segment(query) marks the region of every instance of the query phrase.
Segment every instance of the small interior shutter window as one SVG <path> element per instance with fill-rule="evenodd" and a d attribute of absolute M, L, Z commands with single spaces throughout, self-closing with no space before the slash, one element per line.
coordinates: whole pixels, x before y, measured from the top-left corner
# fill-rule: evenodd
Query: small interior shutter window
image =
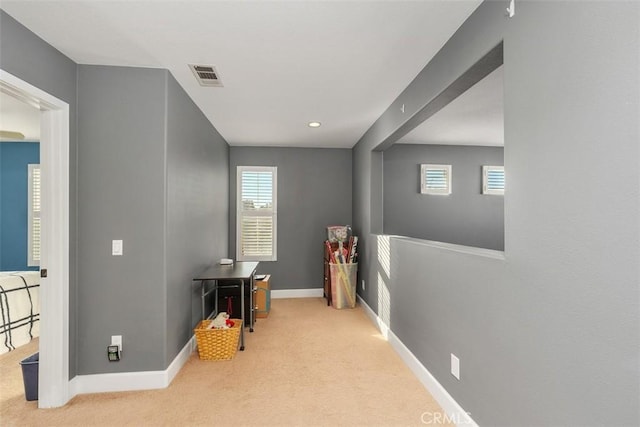
<path fill-rule="evenodd" d="M 41 220 L 40 216 L 41 210 L 41 177 L 39 164 L 29 164 L 28 167 L 28 266 L 39 266 L 40 262 L 41 240 Z"/>
<path fill-rule="evenodd" d="M 276 261 L 276 239 L 277 211 L 276 207 L 277 167 L 253 167 L 239 166 L 238 171 L 238 217 L 237 240 L 237 259 L 249 261 Z"/>
<path fill-rule="evenodd" d="M 428 194 L 447 195 L 451 194 L 451 165 L 427 164 L 422 164 L 420 177 L 421 193 L 424 194 Z"/>
<path fill-rule="evenodd" d="M 483 166 L 483 194 L 494 195 L 503 195 L 505 187 L 505 181 L 504 166 Z"/>

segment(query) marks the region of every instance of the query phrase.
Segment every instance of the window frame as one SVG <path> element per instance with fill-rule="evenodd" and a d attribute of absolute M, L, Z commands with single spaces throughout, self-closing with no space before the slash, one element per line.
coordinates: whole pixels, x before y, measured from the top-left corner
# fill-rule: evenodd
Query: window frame
<path fill-rule="evenodd" d="M 482 165 L 482 195 L 504 195 L 504 184 L 502 189 L 497 189 L 489 188 L 488 183 L 488 176 L 491 171 L 501 171 L 503 174 L 503 182 L 504 180 L 504 166 Z"/>
<path fill-rule="evenodd" d="M 28 201 L 27 240 L 27 267 L 39 267 L 41 258 L 41 225 L 41 173 L 40 164 L 28 164 Z M 34 208 L 34 192 L 38 191 L 38 198 L 40 201 L 40 209 L 36 210 Z M 37 236 L 34 235 L 34 223 L 37 219 L 39 223 L 39 231 Z M 37 184 L 38 189 L 34 188 L 35 183 L 34 176 L 36 169 L 39 176 Z M 39 248 L 37 258 L 34 253 L 34 247 L 36 238 L 37 240 L 37 247 Z"/>
<path fill-rule="evenodd" d="M 420 164 L 420 194 L 437 195 L 450 195 L 452 192 L 452 165 L 448 164 Z M 430 170 L 436 170 L 445 171 L 446 179 L 446 188 L 429 188 L 427 185 L 427 172 Z"/>
<path fill-rule="evenodd" d="M 236 193 L 236 261 L 277 261 L 277 166 L 237 166 Z M 272 217 L 272 252 L 270 256 L 244 255 L 242 252 L 242 221 L 243 217 L 248 215 L 244 212 L 251 212 L 248 216 L 265 217 Z M 272 176 L 272 208 L 255 211 L 244 211 L 242 199 L 242 186 L 243 182 L 242 177 L 243 172 L 271 172 Z"/>

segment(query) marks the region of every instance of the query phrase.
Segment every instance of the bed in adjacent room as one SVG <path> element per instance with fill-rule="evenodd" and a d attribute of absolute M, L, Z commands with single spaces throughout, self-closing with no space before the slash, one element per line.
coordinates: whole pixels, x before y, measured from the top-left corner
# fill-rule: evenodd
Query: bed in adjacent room
<path fill-rule="evenodd" d="M 39 297 L 40 283 L 40 273 L 36 271 L 19 271 L 17 272 L 0 272 L 0 354 L 4 354 L 30 342 L 34 338 L 39 336 L 39 325 L 40 303 Z"/>

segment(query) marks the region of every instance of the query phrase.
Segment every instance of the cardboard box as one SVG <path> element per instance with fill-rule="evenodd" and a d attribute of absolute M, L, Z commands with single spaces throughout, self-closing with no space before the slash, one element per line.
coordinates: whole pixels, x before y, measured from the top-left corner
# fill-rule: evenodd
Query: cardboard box
<path fill-rule="evenodd" d="M 256 313 L 256 318 L 265 318 L 268 316 L 270 309 L 270 275 L 266 275 L 264 279 L 255 281 L 256 289 L 255 299 Z"/>

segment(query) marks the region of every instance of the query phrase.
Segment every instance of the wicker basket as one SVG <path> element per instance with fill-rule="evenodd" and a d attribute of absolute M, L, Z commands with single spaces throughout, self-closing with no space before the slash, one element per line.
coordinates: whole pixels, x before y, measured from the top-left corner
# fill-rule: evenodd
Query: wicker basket
<path fill-rule="evenodd" d="M 200 359 L 207 360 L 229 360 L 233 358 L 238 347 L 238 343 L 242 324 L 242 319 L 230 319 L 234 321 L 234 326 L 226 329 L 206 329 L 213 320 L 204 320 L 199 323 L 194 330 L 197 342 L 198 351 Z"/>

